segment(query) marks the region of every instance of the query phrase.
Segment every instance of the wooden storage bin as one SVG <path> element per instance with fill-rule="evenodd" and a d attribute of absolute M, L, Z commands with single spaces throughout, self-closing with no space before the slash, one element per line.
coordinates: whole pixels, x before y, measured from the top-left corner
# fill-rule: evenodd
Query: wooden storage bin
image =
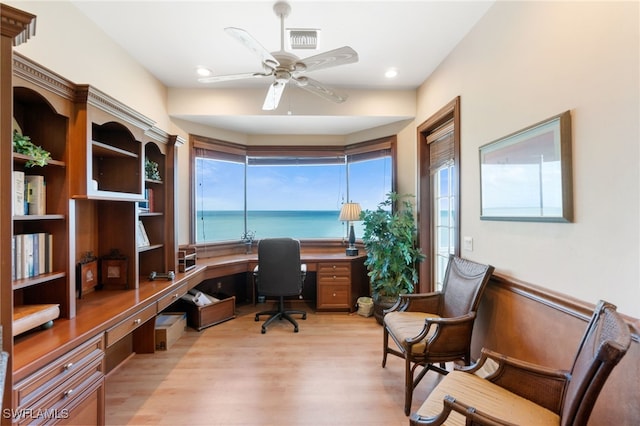
<path fill-rule="evenodd" d="M 168 312 L 160 314 L 156 317 L 155 334 L 155 346 L 156 350 L 166 350 L 170 348 L 184 333 L 187 325 L 186 314 L 182 312 Z"/>
<path fill-rule="evenodd" d="M 235 318 L 235 296 L 232 296 L 225 299 L 220 300 L 209 305 L 203 306 L 197 306 L 188 302 L 184 302 L 183 306 L 186 306 L 187 316 L 187 322 L 189 326 L 199 331 L 203 329 L 231 319 Z"/>

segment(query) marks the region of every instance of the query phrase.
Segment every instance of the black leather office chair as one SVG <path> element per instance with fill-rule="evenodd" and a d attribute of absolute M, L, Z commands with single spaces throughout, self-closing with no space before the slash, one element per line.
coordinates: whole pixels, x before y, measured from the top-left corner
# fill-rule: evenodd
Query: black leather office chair
<path fill-rule="evenodd" d="M 258 244 L 258 265 L 254 271 L 258 295 L 278 298 L 278 309 L 274 310 L 258 312 L 255 316 L 255 321 L 259 321 L 259 317 L 263 315 L 271 316 L 262 324 L 261 332 L 266 334 L 266 327 L 276 319 L 286 319 L 294 325 L 294 333 L 299 331 L 297 322 L 290 316 L 294 314 L 301 314 L 303 320 L 306 319 L 306 312 L 301 310 L 284 310 L 284 296 L 301 296 L 304 280 L 306 276 L 306 265 L 300 263 L 300 244 L 298 240 L 287 238 L 270 238 L 260 240 Z"/>

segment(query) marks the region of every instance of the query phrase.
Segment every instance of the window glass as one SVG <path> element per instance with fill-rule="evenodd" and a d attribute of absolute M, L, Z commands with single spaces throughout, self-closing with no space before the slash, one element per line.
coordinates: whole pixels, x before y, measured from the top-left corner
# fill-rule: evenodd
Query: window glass
<path fill-rule="evenodd" d="M 199 142 L 192 151 L 194 157 L 194 197 L 195 243 L 239 240 L 247 232 L 252 232 L 256 239 L 271 237 L 318 238 L 348 238 L 348 224 L 338 219 L 342 203 L 351 201 L 360 203 L 362 209 L 375 209 L 392 189 L 392 157 L 390 148 L 380 149 L 378 145 L 370 149 L 360 147 L 356 154 L 345 155 L 335 151 L 329 156 L 326 150 L 318 150 L 318 156 L 299 149 L 301 156 L 283 155 L 284 149 L 257 155 L 248 155 L 236 146 L 222 143 L 220 152 L 216 150 L 217 145 L 212 143 L 210 148 Z M 362 223 L 354 222 L 357 239 L 362 237 Z"/>
<path fill-rule="evenodd" d="M 390 154 L 382 157 L 361 161 L 349 162 L 349 200 L 360 204 L 362 210 L 375 210 L 378 204 L 386 199 L 386 194 L 392 191 L 391 158 Z M 354 229 L 357 238 L 361 238 L 363 234 L 363 223 L 359 221 L 354 223 Z"/>
<path fill-rule="evenodd" d="M 338 220 L 341 201 L 346 185 L 344 159 L 341 164 L 255 165 L 249 165 L 247 172 L 247 228 L 255 232 L 257 238 L 274 237 L 317 238 L 338 238 L 342 232 L 342 223 Z"/>
<path fill-rule="evenodd" d="M 229 240 L 239 240 L 244 232 L 244 173 L 245 165 L 241 163 L 204 158 L 196 158 L 195 165 L 195 222 L 196 243 Z"/>

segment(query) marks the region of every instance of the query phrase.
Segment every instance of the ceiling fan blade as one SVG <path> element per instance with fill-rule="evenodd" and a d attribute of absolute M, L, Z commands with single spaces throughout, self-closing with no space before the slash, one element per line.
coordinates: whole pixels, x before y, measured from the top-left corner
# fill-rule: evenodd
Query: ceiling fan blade
<path fill-rule="evenodd" d="M 268 51 L 252 36 L 246 31 L 242 29 L 233 27 L 228 27 L 224 29 L 230 35 L 239 41 L 249 49 L 257 56 L 261 59 L 262 64 L 271 69 L 275 69 L 279 64 L 276 58 Z"/>
<path fill-rule="evenodd" d="M 345 101 L 348 97 L 347 93 L 340 92 L 335 89 L 325 85 L 316 80 L 306 77 L 300 77 L 293 80 L 296 84 L 300 88 L 315 94 L 327 100 L 337 103 L 341 103 Z"/>
<path fill-rule="evenodd" d="M 283 93 L 285 87 L 285 83 L 280 82 L 276 81 L 270 86 L 263 105 L 262 110 L 273 110 L 277 108 Z"/>
<path fill-rule="evenodd" d="M 307 72 L 357 62 L 358 60 L 358 53 L 349 46 L 345 46 L 340 48 L 309 57 L 302 60 L 301 62 L 305 64 Z"/>
<path fill-rule="evenodd" d="M 242 73 L 225 75 L 205 77 L 199 78 L 197 82 L 204 83 L 212 83 L 243 79 L 267 77 L 272 75 L 272 73 L 264 73 L 254 72 L 252 73 Z"/>

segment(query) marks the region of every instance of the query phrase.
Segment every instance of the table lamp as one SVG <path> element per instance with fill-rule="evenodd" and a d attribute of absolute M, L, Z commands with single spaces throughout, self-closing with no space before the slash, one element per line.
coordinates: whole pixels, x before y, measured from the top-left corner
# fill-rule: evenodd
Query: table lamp
<path fill-rule="evenodd" d="M 339 220 L 342 221 L 352 222 L 360 219 L 361 209 L 359 203 L 348 202 L 350 203 L 344 203 L 341 209 Z M 350 226 L 349 237 L 348 239 L 349 245 L 346 251 L 346 256 L 354 256 L 358 255 L 358 250 L 355 246 L 355 233 L 353 223 L 351 223 Z"/>

